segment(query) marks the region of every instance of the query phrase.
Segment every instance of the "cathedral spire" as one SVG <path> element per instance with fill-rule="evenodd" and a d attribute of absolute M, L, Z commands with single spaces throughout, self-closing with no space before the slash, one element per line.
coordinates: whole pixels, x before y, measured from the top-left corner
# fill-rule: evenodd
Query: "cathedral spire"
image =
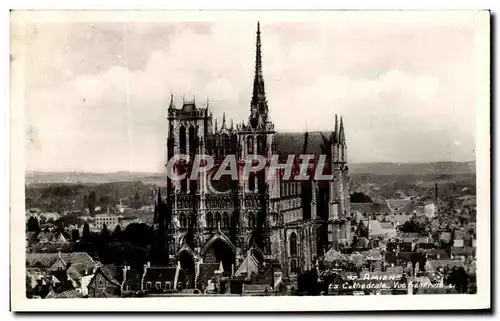
<path fill-rule="evenodd" d="M 256 43 L 255 66 L 255 70 L 253 87 L 253 91 L 251 103 L 251 119 L 253 119 L 254 125 L 257 125 L 258 118 L 265 122 L 267 121 L 267 116 L 268 110 L 265 92 L 264 79 L 263 80 L 262 64 L 261 41 L 260 22 L 258 22 L 257 25 Z"/>
<path fill-rule="evenodd" d="M 226 127 L 226 119 L 225 112 L 223 112 L 222 125 L 222 127 L 220 128 L 225 129 Z"/>
<path fill-rule="evenodd" d="M 261 46 L 261 37 L 260 26 L 260 22 L 258 22 L 257 25 L 256 45 L 256 49 L 255 76 L 255 80 L 257 80 L 257 78 L 262 78 L 262 65 Z"/>

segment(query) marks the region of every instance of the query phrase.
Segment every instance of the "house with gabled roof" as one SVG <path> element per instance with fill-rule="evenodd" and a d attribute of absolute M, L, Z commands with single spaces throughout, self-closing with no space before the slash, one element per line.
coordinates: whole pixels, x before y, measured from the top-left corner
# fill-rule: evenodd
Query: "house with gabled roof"
<path fill-rule="evenodd" d="M 331 247 L 323 257 L 323 263 L 328 266 L 330 266 L 336 262 L 344 261 L 348 261 L 349 259 L 348 255 L 343 254 L 335 249 L 334 247 Z"/>
<path fill-rule="evenodd" d="M 56 295 L 55 298 L 80 298 L 84 296 L 76 290 L 68 290 L 63 292 L 62 292 Z"/>
<path fill-rule="evenodd" d="M 115 274 L 116 274 L 116 279 L 121 285 L 121 291 L 122 295 L 131 295 L 137 293 L 141 291 L 141 287 L 142 273 L 137 269 L 133 268 L 130 266 L 125 264 L 125 265 L 121 267 L 121 271 L 117 266 Z"/>
<path fill-rule="evenodd" d="M 148 293 L 162 293 L 182 290 L 188 286 L 191 287 L 189 283 L 187 270 L 181 268 L 180 260 L 176 267 L 164 266 L 151 266 L 149 262 L 145 264 L 141 281 L 141 291 Z"/>
<path fill-rule="evenodd" d="M 204 292 L 205 288 L 208 286 L 209 282 L 213 280 L 215 276 L 215 272 L 219 269 L 220 264 L 216 263 L 203 263 L 199 262 L 201 263 L 197 263 L 197 266 L 195 286 L 197 288 L 202 292 Z"/>
<path fill-rule="evenodd" d="M 238 277 L 249 278 L 253 275 L 255 275 L 259 273 L 259 263 L 257 259 L 252 255 L 251 251 L 248 251 L 247 255 L 240 266 L 238 268 L 236 272 L 234 273 L 234 277 Z"/>
<path fill-rule="evenodd" d="M 92 298 L 111 297 L 120 297 L 121 293 L 121 284 L 116 280 L 116 276 L 109 272 L 112 270 L 102 266 L 98 266 L 93 276 L 88 285 L 88 296 Z"/>

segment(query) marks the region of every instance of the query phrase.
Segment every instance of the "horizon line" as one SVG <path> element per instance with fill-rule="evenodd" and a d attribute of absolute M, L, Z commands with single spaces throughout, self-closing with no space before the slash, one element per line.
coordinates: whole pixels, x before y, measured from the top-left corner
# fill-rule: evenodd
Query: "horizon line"
<path fill-rule="evenodd" d="M 75 170 L 47 170 L 29 169 L 25 169 L 25 174 L 30 173 L 71 173 L 94 174 L 103 174 L 126 173 L 151 174 L 164 174 L 164 172 L 149 171 L 129 170 L 103 171 L 97 171 Z M 440 161 L 418 162 L 351 162 L 346 165 L 371 165 L 380 164 L 403 165 L 420 165 L 442 163 L 467 163 L 476 162 L 476 160 L 458 161 L 451 161 Z"/>

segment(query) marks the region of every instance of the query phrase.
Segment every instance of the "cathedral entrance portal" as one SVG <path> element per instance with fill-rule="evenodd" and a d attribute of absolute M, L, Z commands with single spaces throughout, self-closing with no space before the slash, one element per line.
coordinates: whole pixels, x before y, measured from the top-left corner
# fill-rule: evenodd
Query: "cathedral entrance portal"
<path fill-rule="evenodd" d="M 223 275 L 228 276 L 232 273 L 232 267 L 235 262 L 236 257 L 235 253 L 235 249 L 229 241 L 224 238 L 220 237 L 213 237 L 205 246 L 203 260 L 204 263 L 218 263 L 222 262 L 223 267 L 224 271 Z"/>
<path fill-rule="evenodd" d="M 194 258 L 193 253 L 187 250 L 182 250 L 179 254 L 179 261 L 182 269 L 187 271 L 187 277 L 189 282 L 189 286 L 186 287 L 190 288 L 194 288 L 195 274 L 195 262 Z"/>

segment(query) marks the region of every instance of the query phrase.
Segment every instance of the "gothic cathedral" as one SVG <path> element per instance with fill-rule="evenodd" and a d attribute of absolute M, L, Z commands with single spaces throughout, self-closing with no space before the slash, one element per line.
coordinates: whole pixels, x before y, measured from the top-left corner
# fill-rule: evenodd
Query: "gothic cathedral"
<path fill-rule="evenodd" d="M 196 181 L 188 179 L 193 164 L 186 162 L 177 164 L 176 171 L 187 173 L 186 178 L 179 181 L 167 180 L 166 195 L 161 196 L 158 190 L 155 211 L 155 226 L 166 255 L 194 274 L 202 263 L 220 264 L 226 276 L 231 276 L 249 254 L 260 264 L 267 266 L 272 265 L 280 269 L 284 278 L 291 278 L 314 268 L 317 261 L 329 248 L 352 242 L 350 222 L 349 183 L 346 141 L 343 120 L 335 118 L 334 131 L 326 136 L 322 134 L 323 142 L 318 153 L 309 151 L 307 147 L 308 133 L 304 133 L 304 147 L 295 154 L 326 155 L 326 171 L 334 176 L 330 181 L 302 181 L 286 180 L 279 175 L 268 181 L 263 170 L 245 179 L 232 180 L 223 176 L 218 180 L 210 180 L 218 166 L 226 166 L 223 162 L 227 155 L 235 155 L 240 172 L 248 155 L 263 155 L 270 163 L 272 155 L 280 154 L 276 139 L 278 134 L 270 118 L 262 70 L 261 37 L 260 24 L 257 24 L 255 70 L 248 122 L 243 122 L 235 125 L 224 116 L 220 125 L 213 118 L 208 101 L 199 108 L 195 101 L 183 100 L 181 108 L 177 108 L 172 97 L 168 109 L 168 128 L 167 151 L 168 158 L 178 154 L 198 155 L 212 155 L 215 160 L 214 170 L 202 174 Z M 317 156 L 312 163 L 319 161 Z"/>

